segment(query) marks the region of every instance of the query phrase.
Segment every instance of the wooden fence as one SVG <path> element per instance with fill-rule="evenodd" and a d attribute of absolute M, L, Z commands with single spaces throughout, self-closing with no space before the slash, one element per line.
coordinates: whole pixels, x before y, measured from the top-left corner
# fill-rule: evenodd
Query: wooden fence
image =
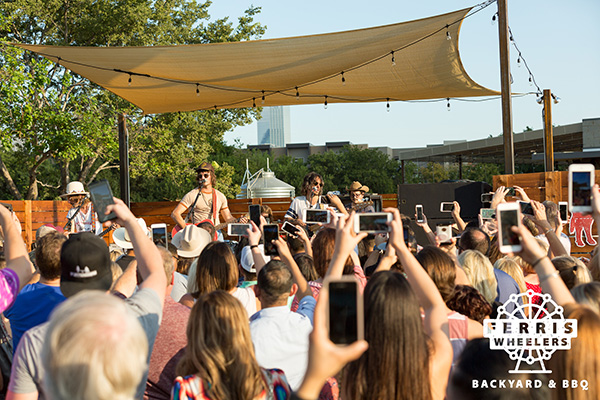
<path fill-rule="evenodd" d="M 568 172 L 564 171 L 558 171 L 556 172 L 548 172 L 510 175 L 498 175 L 493 177 L 493 184 L 494 190 L 501 186 L 511 187 L 516 186 L 522 187 L 532 200 L 542 201 L 549 200 L 557 203 L 561 201 L 568 202 Z M 597 240 L 598 231 L 592 222 L 591 215 L 584 218 L 576 218 L 567 225 L 563 232 L 570 237 L 572 246 L 571 250 L 571 254 L 575 256 L 584 256 L 590 253 L 596 245 L 592 244 Z M 589 238 L 584 234 L 582 235 L 582 224 L 592 224 L 590 230 L 593 234 L 593 238 Z M 583 247 L 576 244 L 576 235 L 581 235 L 581 239 L 579 244 L 583 244 Z M 595 178 L 596 182 L 600 182 L 600 171 L 596 171 Z M 569 233 L 572 228 L 574 233 Z"/>
<path fill-rule="evenodd" d="M 66 216 L 71 204 L 65 201 L 33 201 L 29 200 L 9 201 L 2 200 L 3 203 L 11 204 L 22 225 L 22 235 L 29 249 L 35 240 L 35 231 L 44 224 L 52 224 L 56 226 L 64 226 L 67 220 Z M 167 202 L 140 202 L 131 204 L 131 209 L 135 216 L 144 218 L 148 226 L 155 223 L 166 223 L 169 231 L 176 225 L 169 215 L 178 203 L 166 201 Z M 247 213 L 249 204 L 268 205 L 273 211 L 275 220 L 282 221 L 291 202 L 291 198 L 258 198 L 254 199 L 234 199 L 228 200 L 229 207 L 233 216 L 237 218 Z M 397 207 L 397 194 L 382 194 L 382 207 Z M 112 243 L 112 232 L 105 237 L 106 243 Z"/>

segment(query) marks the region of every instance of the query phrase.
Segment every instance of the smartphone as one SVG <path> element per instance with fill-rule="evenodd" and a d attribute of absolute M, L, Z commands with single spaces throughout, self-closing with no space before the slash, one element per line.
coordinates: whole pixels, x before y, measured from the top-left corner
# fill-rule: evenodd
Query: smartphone
<path fill-rule="evenodd" d="M 513 196 L 513 198 L 516 194 L 515 188 L 513 187 L 507 187 L 508 191 L 506 195 L 507 196 Z"/>
<path fill-rule="evenodd" d="M 267 224 L 263 226 L 264 254 L 269 256 L 274 255 L 278 255 L 277 248 L 272 242 L 273 240 L 277 240 L 279 236 L 279 229 L 277 224 Z"/>
<path fill-rule="evenodd" d="M 439 239 L 440 240 L 440 244 L 444 244 L 451 243 L 452 241 L 452 226 L 450 225 L 439 225 L 437 226 L 436 227 L 436 235 Z"/>
<path fill-rule="evenodd" d="M 168 246 L 167 227 L 166 223 L 160 223 L 151 225 L 152 239 L 155 244 L 167 248 Z"/>
<path fill-rule="evenodd" d="M 258 205 L 250 205 L 249 208 L 249 214 L 250 220 L 254 222 L 258 228 L 260 226 L 261 206 L 257 204 Z"/>
<path fill-rule="evenodd" d="M 98 216 L 98 221 L 103 223 L 104 222 L 116 218 L 116 215 L 112 212 L 109 214 L 105 214 L 106 208 L 109 205 L 114 204 L 112 190 L 107 180 L 102 180 L 91 183 L 88 188 L 94 209 Z"/>
<path fill-rule="evenodd" d="M 495 217 L 496 210 L 493 208 L 484 208 L 480 209 L 480 214 L 482 219 L 494 219 Z"/>
<path fill-rule="evenodd" d="M 299 228 L 293 224 L 288 221 L 285 221 L 281 228 L 281 230 L 291 235 L 295 236 L 297 235 L 300 228 Z"/>
<path fill-rule="evenodd" d="M 566 202 L 560 202 L 558 203 L 561 221 L 564 223 L 568 223 L 569 222 L 568 205 L 570 203 Z"/>
<path fill-rule="evenodd" d="M 228 225 L 228 230 L 227 234 L 230 236 L 247 236 L 247 231 L 248 229 L 252 230 L 251 224 L 237 223 L 232 223 Z"/>
<path fill-rule="evenodd" d="M 481 194 L 481 202 L 483 203 L 487 202 L 491 202 L 493 198 L 494 193 L 485 193 Z"/>
<path fill-rule="evenodd" d="M 423 206 L 421 204 L 417 204 L 415 207 L 416 215 L 416 222 L 420 223 L 424 222 Z"/>
<path fill-rule="evenodd" d="M 375 233 L 386 233 L 390 231 L 388 223 L 392 221 L 392 214 L 383 212 L 381 213 L 356 213 L 354 216 L 354 229 L 356 233 L 362 232 Z"/>
<path fill-rule="evenodd" d="M 403 227 L 403 236 L 405 244 L 408 243 L 408 242 L 410 238 L 410 233 L 408 227 L 404 226 Z"/>
<path fill-rule="evenodd" d="M 571 212 L 577 212 L 585 214 L 592 212 L 591 199 L 591 189 L 594 184 L 595 178 L 595 172 L 593 164 L 571 164 L 568 169 L 568 180 L 569 184 L 568 191 L 568 204 L 569 202 Z"/>
<path fill-rule="evenodd" d="M 502 203 L 498 205 L 497 212 L 498 240 L 500 252 L 504 253 L 517 252 L 521 251 L 522 247 L 518 233 L 512 232 L 512 227 L 521 225 L 521 214 L 520 205 L 514 202 L 510 203 Z"/>
<path fill-rule="evenodd" d="M 534 216 L 534 211 L 532 207 L 530 202 L 519 201 L 518 203 L 519 203 L 522 215 L 523 214 Z"/>
<path fill-rule="evenodd" d="M 335 279 L 326 278 L 324 284 L 328 293 L 327 318 L 327 323 L 330 340 L 337 345 L 349 345 L 356 341 L 364 339 L 364 322 L 363 303 L 357 280 L 352 276 L 346 276 Z"/>
<path fill-rule="evenodd" d="M 302 219 L 306 224 L 310 224 L 321 223 L 326 224 L 330 222 L 330 214 L 328 210 L 318 209 L 304 209 L 303 212 Z"/>
<path fill-rule="evenodd" d="M 452 212 L 454 208 L 454 203 L 452 202 L 443 202 L 441 203 L 440 204 L 440 212 Z"/>

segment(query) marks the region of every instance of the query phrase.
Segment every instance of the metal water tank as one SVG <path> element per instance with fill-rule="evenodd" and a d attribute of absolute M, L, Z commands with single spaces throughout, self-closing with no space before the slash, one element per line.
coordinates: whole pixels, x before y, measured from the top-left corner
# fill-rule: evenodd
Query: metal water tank
<path fill-rule="evenodd" d="M 261 170 L 256 177 L 247 184 L 246 191 L 246 198 L 265 198 L 288 197 L 295 197 L 295 188 L 292 186 L 276 178 L 274 172 Z M 242 186 L 242 194 L 244 190 Z"/>

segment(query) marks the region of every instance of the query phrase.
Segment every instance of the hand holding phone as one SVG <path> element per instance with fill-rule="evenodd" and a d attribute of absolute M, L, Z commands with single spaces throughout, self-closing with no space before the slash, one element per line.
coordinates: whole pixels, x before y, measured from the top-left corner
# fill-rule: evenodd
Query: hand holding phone
<path fill-rule="evenodd" d="M 254 222 L 258 228 L 260 226 L 261 206 L 257 204 L 254 205 L 250 205 L 249 208 L 249 212 L 250 220 Z"/>
<path fill-rule="evenodd" d="M 231 236 L 248 236 L 248 235 L 247 231 L 252 229 L 252 228 L 251 224 L 245 223 L 232 223 L 228 225 L 228 235 Z"/>
<path fill-rule="evenodd" d="M 440 204 L 440 212 L 452 212 L 454 208 L 454 203 L 452 202 L 443 202 L 441 203 Z"/>
<path fill-rule="evenodd" d="M 303 221 L 307 224 L 314 224 L 318 223 L 325 224 L 329 224 L 330 222 L 331 215 L 329 211 L 325 209 L 303 209 Z"/>
<path fill-rule="evenodd" d="M 386 233 L 390 231 L 390 226 L 387 224 L 392 221 L 392 214 L 387 212 L 382 212 L 380 213 L 358 213 L 354 214 L 354 223 L 353 225 L 355 233 L 365 232 L 370 233 Z"/>
<path fill-rule="evenodd" d="M 157 224 L 151 224 L 152 239 L 155 244 L 168 248 L 167 225 L 164 223 Z"/>
<path fill-rule="evenodd" d="M 522 217 L 519 203 L 502 203 L 498 205 L 497 212 L 498 240 L 500 252 L 505 253 L 517 253 L 521 251 L 522 247 L 519 234 L 512 230 L 513 227 L 520 227 Z"/>
<path fill-rule="evenodd" d="M 342 276 L 344 277 L 333 279 L 329 278 L 325 279 L 324 285 L 328 293 L 327 316 L 327 323 L 330 341 L 338 345 L 348 345 L 356 341 L 364 339 L 364 317 L 362 296 L 358 287 L 358 283 L 354 276 Z"/>
<path fill-rule="evenodd" d="M 569 183 L 568 190 L 569 200 L 568 202 L 571 208 L 572 213 L 578 212 L 584 214 L 592 213 L 592 190 L 595 180 L 595 167 L 591 164 L 571 164 L 568 169 L 568 178 Z"/>
<path fill-rule="evenodd" d="M 423 206 L 421 204 L 417 204 L 415 207 L 416 217 L 416 222 L 419 223 L 423 223 L 425 222 L 423 210 Z"/>
<path fill-rule="evenodd" d="M 281 230 L 292 236 L 297 236 L 299 231 L 302 228 L 299 228 L 293 224 L 288 221 L 285 221 L 281 228 Z"/>
<path fill-rule="evenodd" d="M 264 254 L 270 256 L 274 255 L 278 255 L 277 249 L 275 245 L 272 241 L 279 239 L 279 229 L 277 224 L 267 224 L 263 226 Z"/>
<path fill-rule="evenodd" d="M 98 221 L 103 222 L 114 219 L 117 217 L 113 212 L 106 214 L 106 207 L 110 205 L 114 204 L 113 195 L 111 188 L 107 180 L 94 181 L 89 186 L 89 190 L 92 203 L 95 210 L 98 216 Z"/>

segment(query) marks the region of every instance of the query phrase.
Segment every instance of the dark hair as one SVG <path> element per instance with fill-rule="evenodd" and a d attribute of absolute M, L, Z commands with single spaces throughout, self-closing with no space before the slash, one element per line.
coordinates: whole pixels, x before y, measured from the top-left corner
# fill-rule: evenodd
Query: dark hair
<path fill-rule="evenodd" d="M 492 314 L 493 310 L 492 306 L 478 290 L 471 286 L 460 285 L 456 285 L 453 294 L 449 299 L 445 300 L 448 308 L 483 324 L 484 319 Z"/>
<path fill-rule="evenodd" d="M 37 240 L 35 254 L 36 266 L 38 267 L 41 277 L 47 280 L 54 280 L 59 278 L 61 274 L 61 266 L 60 257 L 62 245 L 68 239 L 65 235 L 55 231 L 47 234 Z"/>
<path fill-rule="evenodd" d="M 445 251 L 435 246 L 427 245 L 415 257 L 427 272 L 435 284 L 445 302 L 446 301 L 451 298 L 454 292 L 456 276 L 456 268 L 453 260 Z"/>
<path fill-rule="evenodd" d="M 488 257 L 490 249 L 490 238 L 487 233 L 480 228 L 469 228 L 464 231 L 461 236 L 459 241 L 459 245 L 462 251 L 467 250 L 476 250 Z"/>
<path fill-rule="evenodd" d="M 301 238 L 297 236 L 287 235 L 286 240 L 291 252 L 294 253 L 298 253 L 305 250 L 305 246 L 304 242 Z M 301 226 L 295 225 L 299 229 L 305 229 Z"/>
<path fill-rule="evenodd" d="M 400 273 L 389 271 L 375 273 L 368 282 L 364 291 L 365 339 L 369 344 L 369 348 L 355 361 L 349 363 L 344 371 L 342 393 L 345 399 L 431 399 L 430 375 L 430 358 L 429 341 L 424 331 L 418 301 L 406 278 Z"/>
<path fill-rule="evenodd" d="M 190 258 L 186 257 L 178 256 L 176 271 L 177 272 L 184 275 L 188 275 L 188 273 L 189 269 L 192 264 L 197 258 L 197 257 Z"/>
<path fill-rule="evenodd" d="M 266 205 L 261 205 L 261 215 L 263 214 L 267 214 L 267 218 L 269 219 L 268 223 L 275 223 L 273 212 L 271 208 L 272 207 L 270 207 Z"/>
<path fill-rule="evenodd" d="M 213 188 L 215 188 L 216 182 L 216 174 L 214 170 L 204 170 L 198 169 L 196 170 L 197 174 L 197 181 L 198 183 L 201 179 L 201 174 L 205 172 L 209 172 L 210 174 L 211 180 L 211 184 Z"/>
<path fill-rule="evenodd" d="M 542 203 L 545 207 L 546 218 L 553 229 L 557 229 L 561 225 L 559 209 L 558 205 L 550 200 L 547 200 Z"/>
<path fill-rule="evenodd" d="M 207 231 L 210 235 L 212 240 L 214 240 L 216 233 L 215 227 L 213 223 L 208 221 L 203 221 L 199 223 L 198 222 L 197 226 Z"/>
<path fill-rule="evenodd" d="M 303 182 L 302 184 L 301 191 L 302 195 L 307 196 L 310 192 L 313 185 L 313 181 L 314 181 L 316 177 L 320 179 L 323 184 L 325 182 L 324 181 L 321 175 L 315 172 L 310 172 L 303 178 Z"/>
<path fill-rule="evenodd" d="M 315 281 L 319 279 L 319 277 L 315 269 L 314 265 L 314 261 L 312 257 L 306 253 L 299 253 L 293 256 L 293 257 L 297 264 L 302 274 L 307 281 Z"/>
<path fill-rule="evenodd" d="M 521 380 L 525 379 L 546 381 L 544 374 L 531 374 L 526 372 L 519 374 L 510 374 L 509 371 L 513 369 L 515 364 L 504 350 L 491 350 L 489 339 L 485 338 L 477 338 L 469 341 L 460 356 L 457 363 L 454 367 L 449 382 L 447 394 L 447 400 L 474 400 L 483 399 L 506 400 L 527 400 L 552 398 L 545 383 L 539 388 L 529 387 L 525 385 L 500 387 L 496 385 L 484 388 L 473 386 L 473 382 L 490 382 L 494 380 L 502 381 L 510 379 Z"/>
<path fill-rule="evenodd" d="M 326 274 L 334 252 L 336 231 L 331 228 L 321 228 L 314 238 L 312 244 L 315 269 L 319 277 L 324 277 Z M 353 274 L 354 266 L 351 257 L 348 255 L 344 268 L 343 274 L 348 275 Z"/>
<path fill-rule="evenodd" d="M 272 304 L 288 296 L 293 284 L 293 277 L 287 265 L 281 261 L 277 260 L 270 260 L 259 272 L 257 281 L 257 285 L 261 292 L 262 299 L 269 304 Z"/>
<path fill-rule="evenodd" d="M 236 287 L 239 279 L 239 270 L 234 256 L 228 244 L 223 242 L 211 242 L 204 248 L 199 257 L 196 274 L 196 279 L 198 291 L 192 295 L 196 298 L 202 294 L 209 293 L 218 289 L 223 290 L 228 292 Z"/>

